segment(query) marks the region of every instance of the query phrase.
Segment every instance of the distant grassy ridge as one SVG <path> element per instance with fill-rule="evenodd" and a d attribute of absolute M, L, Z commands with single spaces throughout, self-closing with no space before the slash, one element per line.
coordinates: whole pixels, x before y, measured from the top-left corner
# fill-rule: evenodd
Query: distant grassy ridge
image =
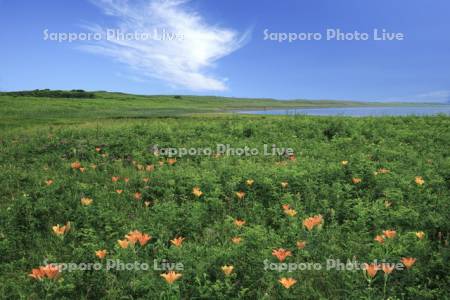
<path fill-rule="evenodd" d="M 391 105 L 405 105 L 397 103 L 387 103 L 322 100 L 298 100 L 282 101 L 271 99 L 232 98 L 226 97 L 204 96 L 185 96 L 157 95 L 151 96 L 104 92 L 86 92 L 82 90 L 63 91 L 35 90 L 36 91 L 13 92 L 0 93 L 0 128 L 4 129 L 31 126 L 40 124 L 47 125 L 75 124 L 110 119 L 137 118 L 147 118 L 161 116 L 178 116 L 202 113 L 225 113 L 237 110 L 274 109 L 336 107 L 345 107 Z"/>

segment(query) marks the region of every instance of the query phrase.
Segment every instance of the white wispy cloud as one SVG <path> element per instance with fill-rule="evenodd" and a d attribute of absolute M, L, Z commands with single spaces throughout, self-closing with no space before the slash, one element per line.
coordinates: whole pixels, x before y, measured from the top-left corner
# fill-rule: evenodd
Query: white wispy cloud
<path fill-rule="evenodd" d="M 174 33 L 181 35 L 182 39 L 168 40 L 147 39 L 143 40 L 135 39 L 129 40 L 111 39 L 91 42 L 87 45 L 83 45 L 82 49 L 95 53 L 108 56 L 131 67 L 138 77 L 153 77 L 164 81 L 175 88 L 184 88 L 195 91 L 221 91 L 227 89 L 226 78 L 219 78 L 211 74 L 216 61 L 232 53 L 244 45 L 249 33 L 240 33 L 234 30 L 216 25 L 208 24 L 199 13 L 188 8 L 185 0 L 142 0 L 138 2 L 123 0 L 90 0 L 96 5 L 101 8 L 104 13 L 115 18 L 118 24 L 113 26 L 123 32 L 153 33 L 156 31 L 160 33 L 164 30 L 168 33 Z M 107 28 L 97 24 L 92 24 L 84 27 L 95 33 L 106 34 Z"/>
<path fill-rule="evenodd" d="M 435 91 L 427 92 L 409 96 L 396 97 L 392 98 L 386 99 L 386 101 L 397 101 L 406 102 L 437 103 L 450 103 L 450 90 L 439 90 Z"/>
<path fill-rule="evenodd" d="M 438 91 L 434 91 L 426 93 L 419 94 L 414 97 L 414 99 L 418 101 L 429 102 L 450 102 L 450 90 L 440 90 Z"/>

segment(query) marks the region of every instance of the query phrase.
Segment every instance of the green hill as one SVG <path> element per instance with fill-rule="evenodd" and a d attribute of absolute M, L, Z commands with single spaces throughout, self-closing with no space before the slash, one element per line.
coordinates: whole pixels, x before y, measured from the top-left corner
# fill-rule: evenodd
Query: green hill
<path fill-rule="evenodd" d="M 199 96 L 157 95 L 151 96 L 104 92 L 85 92 L 81 90 L 63 91 L 38 90 L 38 91 L 0 93 L 0 128 L 21 127 L 38 124 L 51 125 L 81 123 L 110 119 L 127 118 L 141 118 L 203 114 L 227 113 L 237 110 L 284 108 L 327 107 L 370 106 L 388 104 L 350 101 L 316 100 L 297 100 L 283 101 L 272 99 L 233 98 L 209 96 Z"/>

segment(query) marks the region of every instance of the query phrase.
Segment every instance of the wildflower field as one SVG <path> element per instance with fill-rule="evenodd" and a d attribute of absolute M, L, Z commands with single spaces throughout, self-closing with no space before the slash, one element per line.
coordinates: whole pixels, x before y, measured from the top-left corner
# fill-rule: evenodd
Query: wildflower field
<path fill-rule="evenodd" d="M 52 107 L 22 106 L 21 114 L 25 117 L 27 109 L 34 110 L 23 120 L 3 108 L 0 141 L 1 194 L 0 209 L 0 298 L 5 299 L 448 299 L 450 295 L 449 233 L 450 223 L 450 118 L 446 116 L 362 118 L 290 116 L 194 115 L 91 119 L 80 114 L 63 122 L 45 119 Z M 255 148 L 261 152 L 256 155 L 211 154 L 168 157 L 157 151 L 162 148 L 215 148 L 218 143 L 237 148 Z M 263 155 L 263 146 L 274 144 L 279 148 L 292 148 L 295 154 Z M 339 260 L 343 265 L 331 267 L 326 264 Z M 89 110 L 89 103 L 71 102 Z"/>

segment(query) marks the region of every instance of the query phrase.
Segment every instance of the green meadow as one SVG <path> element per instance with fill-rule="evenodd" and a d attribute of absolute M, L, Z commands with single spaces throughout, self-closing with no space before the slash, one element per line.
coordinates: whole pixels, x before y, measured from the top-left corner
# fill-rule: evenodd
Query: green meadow
<path fill-rule="evenodd" d="M 40 92 L 35 93 L 29 92 L 30 96 L 19 96 L 15 93 L 0 93 L 0 113 L 2 117 L 0 121 L 0 128 L 8 129 L 12 127 L 32 127 L 36 125 L 53 125 L 90 123 L 97 120 L 102 121 L 120 119 L 145 119 L 153 117 L 161 117 L 200 114 L 230 113 L 234 110 L 269 109 L 277 108 L 282 109 L 316 107 L 345 107 L 386 105 L 387 104 L 350 101 L 306 100 L 279 101 L 271 99 L 228 98 L 224 97 L 200 96 L 146 96 L 118 93 L 96 92 L 94 98 L 55 98 L 51 90 L 47 94 L 53 97 L 42 97 Z M 404 105 L 406 104 L 394 103 L 390 105 Z"/>
<path fill-rule="evenodd" d="M 59 98 L 0 94 L 0 298 L 5 299 L 448 299 L 450 292 L 449 234 L 450 228 L 450 117 L 372 117 L 252 116 L 231 114 L 230 109 L 359 106 L 367 104 L 357 102 L 311 101 L 286 101 L 186 96 L 144 96 L 99 92 L 92 98 Z M 160 149 L 212 149 L 210 154 L 167 157 Z M 234 149 L 258 149 L 258 154 L 216 153 L 218 143 Z M 264 155 L 264 145 L 293 149 L 295 156 L 282 153 Z"/>

